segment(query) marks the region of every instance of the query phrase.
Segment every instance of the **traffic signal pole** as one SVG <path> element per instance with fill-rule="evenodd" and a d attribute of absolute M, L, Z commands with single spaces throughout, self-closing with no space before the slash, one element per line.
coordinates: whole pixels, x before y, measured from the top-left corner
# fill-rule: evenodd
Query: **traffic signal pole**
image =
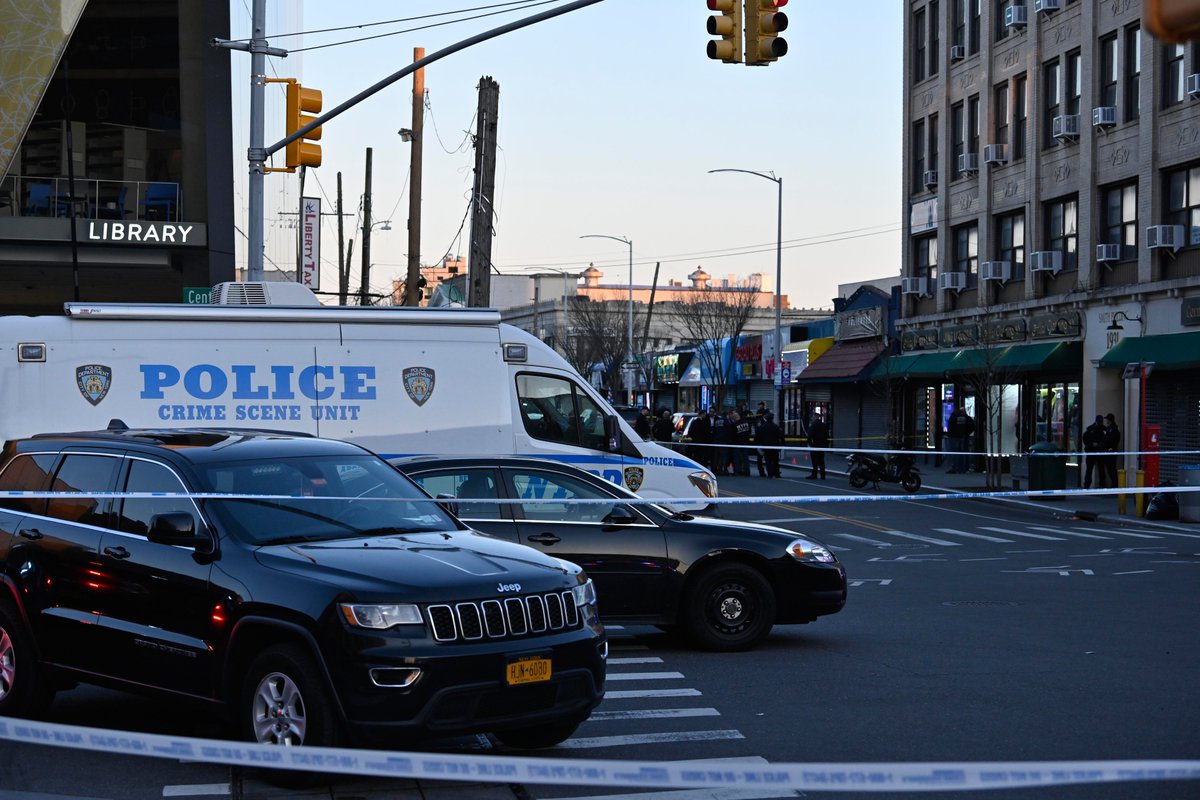
<path fill-rule="evenodd" d="M 286 57 L 287 50 L 268 47 L 263 29 L 267 0 L 252 0 L 252 37 L 248 43 L 213 38 L 212 46 L 251 52 L 251 128 L 248 152 L 249 168 L 249 198 L 247 228 L 248 248 L 248 280 L 262 280 L 264 253 L 264 208 L 263 181 L 267 159 L 274 153 L 316 129 L 376 93 L 427 65 L 472 46 L 525 27 L 598 3 L 603 0 L 575 0 L 564 5 L 481 33 L 453 44 L 402 68 L 268 147 L 264 147 L 265 55 Z"/>

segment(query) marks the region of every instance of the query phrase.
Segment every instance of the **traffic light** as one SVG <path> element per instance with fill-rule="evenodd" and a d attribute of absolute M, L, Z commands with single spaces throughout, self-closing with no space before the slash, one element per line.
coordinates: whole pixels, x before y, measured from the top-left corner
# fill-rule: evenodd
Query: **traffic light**
<path fill-rule="evenodd" d="M 777 35 L 787 29 L 788 21 L 786 14 L 775 10 L 787 4 L 787 0 L 745 0 L 745 62 L 749 65 L 766 65 L 787 53 L 787 41 Z"/>
<path fill-rule="evenodd" d="M 1200 39 L 1200 0 L 1145 0 L 1143 16 L 1150 33 L 1163 42 L 1182 43 L 1192 40 Z"/>
<path fill-rule="evenodd" d="M 319 113 L 322 107 L 322 91 L 303 87 L 294 79 L 287 79 L 286 116 L 286 130 L 289 135 L 315 120 L 316 116 L 310 116 L 302 112 Z M 317 127 L 300 138 L 286 144 L 285 161 L 290 170 L 300 166 L 320 166 L 322 162 L 321 146 L 308 140 L 319 140 L 321 136 L 321 127 Z"/>
<path fill-rule="evenodd" d="M 742 57 L 743 15 L 742 0 L 707 0 L 708 10 L 721 12 L 719 16 L 710 16 L 706 22 L 709 35 L 720 36 L 721 40 L 710 40 L 707 45 L 708 58 L 721 60 L 727 63 L 741 63 Z"/>

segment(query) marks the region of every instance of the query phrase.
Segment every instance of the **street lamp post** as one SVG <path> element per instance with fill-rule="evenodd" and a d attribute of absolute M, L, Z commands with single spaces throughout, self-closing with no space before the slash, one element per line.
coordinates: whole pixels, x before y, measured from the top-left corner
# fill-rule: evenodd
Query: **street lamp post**
<path fill-rule="evenodd" d="M 786 422 L 783 418 L 781 401 L 782 387 L 781 373 L 782 357 L 781 324 L 781 275 L 782 253 L 782 177 L 776 177 L 773 172 L 765 173 L 749 170 L 728 168 L 709 170 L 709 174 L 723 172 L 738 172 L 754 175 L 776 183 L 778 199 L 777 206 L 777 230 L 775 300 L 774 334 L 775 366 L 776 374 L 780 375 L 779 382 L 780 389 L 774 392 L 773 410 L 777 421 L 782 425 Z"/>
<path fill-rule="evenodd" d="M 632 404 L 633 386 L 632 370 L 629 365 L 634 364 L 633 353 L 633 249 L 632 241 L 627 238 L 608 235 L 592 235 L 581 235 L 579 238 L 604 238 L 622 242 L 628 246 L 629 250 L 628 316 L 626 365 L 623 366 L 623 372 L 626 376 L 627 402 Z"/>

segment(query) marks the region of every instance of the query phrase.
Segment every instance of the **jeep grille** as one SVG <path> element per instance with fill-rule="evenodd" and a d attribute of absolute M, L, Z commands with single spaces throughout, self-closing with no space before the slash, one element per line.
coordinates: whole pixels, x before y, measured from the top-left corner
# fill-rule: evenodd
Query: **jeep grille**
<path fill-rule="evenodd" d="M 562 592 L 481 601 L 427 606 L 426 612 L 435 640 L 441 642 L 487 640 L 518 637 L 575 628 L 580 625 L 580 616 L 570 590 Z"/>

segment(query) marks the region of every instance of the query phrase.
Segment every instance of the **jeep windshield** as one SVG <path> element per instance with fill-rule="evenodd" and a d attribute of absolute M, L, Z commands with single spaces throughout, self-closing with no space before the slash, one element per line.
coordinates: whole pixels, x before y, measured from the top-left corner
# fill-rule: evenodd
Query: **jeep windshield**
<path fill-rule="evenodd" d="M 366 455 L 329 455 L 246 461 L 221 462 L 198 465 L 206 493 L 238 495 L 227 499 L 206 499 L 203 505 L 226 530 L 244 541 L 258 545 L 320 541 L 367 536 L 456 530 L 459 525 L 414 484 L 380 459 Z"/>

